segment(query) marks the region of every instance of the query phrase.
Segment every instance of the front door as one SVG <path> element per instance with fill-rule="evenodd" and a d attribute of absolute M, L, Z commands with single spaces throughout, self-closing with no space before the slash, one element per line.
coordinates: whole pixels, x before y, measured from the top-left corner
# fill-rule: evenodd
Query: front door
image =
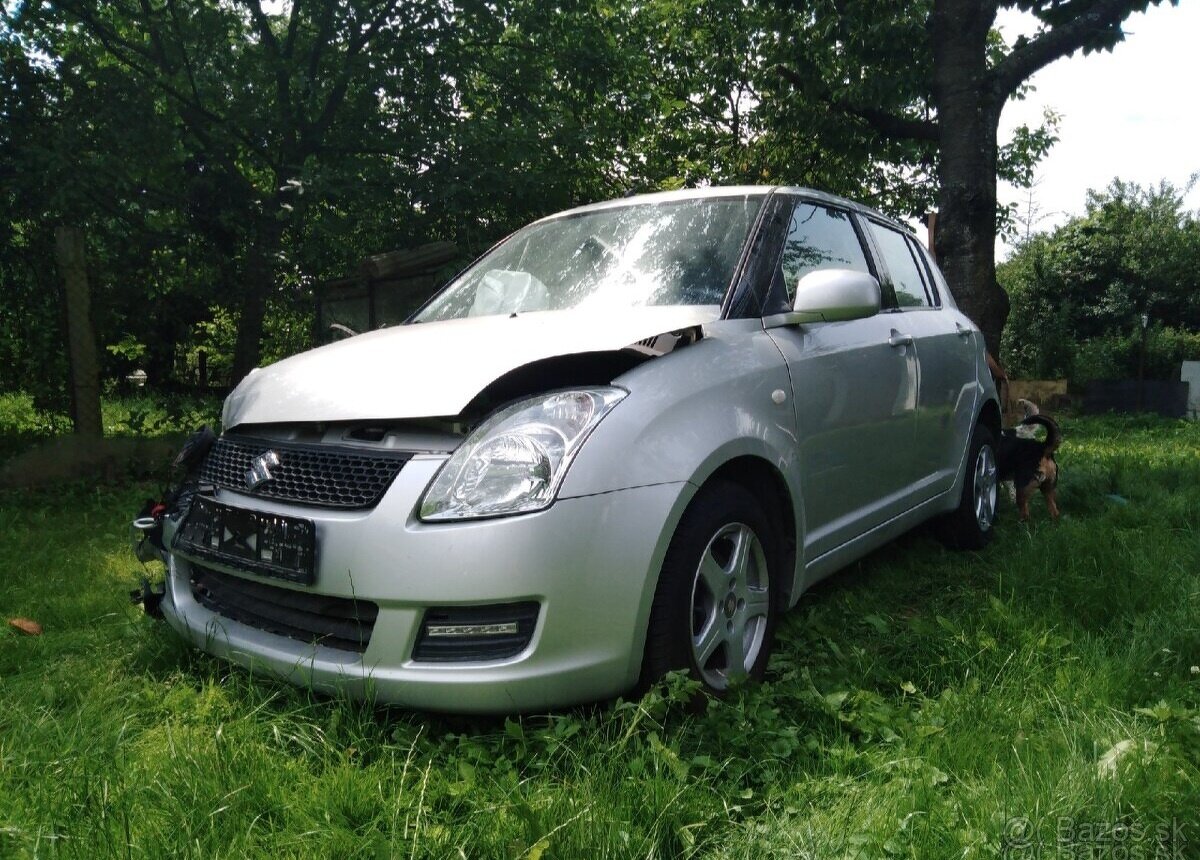
<path fill-rule="evenodd" d="M 917 354 L 898 314 L 882 313 L 868 319 L 777 328 L 768 331 L 789 366 L 798 434 L 800 478 L 805 510 L 805 559 L 809 562 L 909 508 L 916 466 L 912 454 L 919 389 Z M 851 214 L 828 206 L 800 201 L 793 212 L 778 273 L 792 301 L 798 280 L 808 272 L 825 268 L 855 269 L 873 274 Z"/>

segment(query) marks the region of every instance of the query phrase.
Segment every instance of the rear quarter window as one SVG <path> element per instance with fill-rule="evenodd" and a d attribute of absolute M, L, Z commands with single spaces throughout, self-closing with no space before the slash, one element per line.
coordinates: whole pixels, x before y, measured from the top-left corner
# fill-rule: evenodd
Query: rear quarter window
<path fill-rule="evenodd" d="M 869 229 L 882 259 L 895 294 L 897 304 L 900 309 L 933 307 L 933 302 L 926 285 L 921 266 L 919 266 L 910 239 L 899 231 L 869 220 Z"/>

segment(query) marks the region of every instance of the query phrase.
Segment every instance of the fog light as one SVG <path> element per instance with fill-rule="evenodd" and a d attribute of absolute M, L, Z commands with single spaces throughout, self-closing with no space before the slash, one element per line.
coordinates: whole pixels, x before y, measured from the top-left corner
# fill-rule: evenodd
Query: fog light
<path fill-rule="evenodd" d="M 518 634 L 518 625 L 515 621 L 499 624 L 470 624 L 448 625 L 428 625 L 426 632 L 429 637 L 462 637 L 506 635 Z"/>
<path fill-rule="evenodd" d="M 527 647 L 535 629 L 539 606 L 535 601 L 518 603 L 477 606 L 449 607 L 434 607 L 426 611 L 413 652 L 413 660 L 434 662 L 499 660 L 517 655 Z"/>

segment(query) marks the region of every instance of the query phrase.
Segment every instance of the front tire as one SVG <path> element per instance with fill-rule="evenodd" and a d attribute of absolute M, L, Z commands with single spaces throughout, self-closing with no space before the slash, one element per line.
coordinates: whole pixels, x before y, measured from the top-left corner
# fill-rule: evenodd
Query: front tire
<path fill-rule="evenodd" d="M 993 539 L 997 508 L 999 481 L 996 442 L 990 429 L 981 423 L 974 428 L 967 460 L 967 470 L 958 507 L 940 521 L 939 536 L 943 543 L 952 549 L 981 550 Z"/>
<path fill-rule="evenodd" d="M 761 679 L 769 658 L 777 615 L 781 554 L 777 528 L 757 499 L 741 485 L 721 481 L 705 486 L 689 504 L 668 548 L 650 614 L 641 679 L 643 689 L 670 670 L 685 669 L 711 693 L 720 695 L 738 678 Z"/>

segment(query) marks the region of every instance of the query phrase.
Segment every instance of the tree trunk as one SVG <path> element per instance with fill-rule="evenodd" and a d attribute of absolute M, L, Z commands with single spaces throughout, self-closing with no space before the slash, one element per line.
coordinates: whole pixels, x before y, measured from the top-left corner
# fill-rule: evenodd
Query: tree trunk
<path fill-rule="evenodd" d="M 254 244 L 249 250 L 244 278 L 230 384 L 234 386 L 259 364 L 261 341 L 267 300 L 274 291 L 279 256 L 282 246 L 283 226 L 275 216 L 278 209 L 277 201 L 273 198 L 267 208 L 267 214 L 260 223 Z"/>
<path fill-rule="evenodd" d="M 993 93 L 986 66 L 986 37 L 995 17 L 995 5 L 985 0 L 936 0 L 933 16 L 934 92 L 940 129 L 939 196 L 935 253 L 959 307 L 982 329 L 989 352 L 998 356 L 1001 336 L 1009 311 L 1008 297 L 996 280 L 995 269 L 997 154 L 998 123 L 1004 100 Z"/>
<path fill-rule="evenodd" d="M 171 297 L 159 294 L 147 303 L 146 309 L 155 321 L 151 330 L 153 335 L 148 338 L 146 355 L 139 363 L 140 369 L 146 372 L 148 384 L 152 386 L 168 383 L 176 364 L 178 344 L 182 339 L 177 328 L 178 317 L 171 313 Z"/>
<path fill-rule="evenodd" d="M 94 332 L 90 315 L 90 297 L 86 269 L 84 234 L 80 229 L 71 227 L 58 227 L 55 232 L 57 262 L 64 280 L 67 318 L 71 392 L 72 416 L 75 432 L 82 436 L 99 438 L 104 434 L 101 414 L 99 368 Z"/>

